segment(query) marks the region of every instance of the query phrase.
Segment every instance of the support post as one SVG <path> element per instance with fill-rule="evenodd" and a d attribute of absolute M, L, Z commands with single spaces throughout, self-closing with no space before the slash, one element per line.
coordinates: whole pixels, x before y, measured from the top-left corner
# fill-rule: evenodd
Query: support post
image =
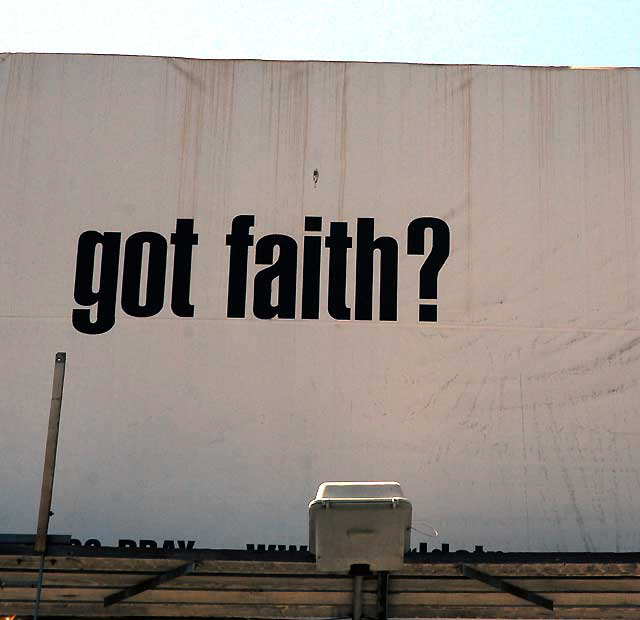
<path fill-rule="evenodd" d="M 48 530 L 50 517 L 58 439 L 61 408 L 66 361 L 66 352 L 58 352 L 55 357 L 53 383 L 48 426 L 39 509 L 36 535 L 34 547 L 36 552 L 41 553 L 34 610 L 34 620 L 38 620 L 40 603 L 44 574 L 44 569 Z"/>
<path fill-rule="evenodd" d="M 58 352 L 55 357 L 53 384 L 43 473 L 37 530 L 35 545 L 35 551 L 43 554 L 46 550 L 47 536 L 50 516 L 57 449 L 63 389 L 66 361 L 66 353 Z"/>

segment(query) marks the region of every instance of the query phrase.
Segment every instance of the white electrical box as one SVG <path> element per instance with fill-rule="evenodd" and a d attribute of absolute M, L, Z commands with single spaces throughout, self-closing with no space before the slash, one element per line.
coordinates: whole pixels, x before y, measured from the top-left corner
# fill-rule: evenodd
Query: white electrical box
<path fill-rule="evenodd" d="M 412 508 L 410 502 L 404 497 L 400 484 L 396 482 L 326 482 L 320 485 L 316 497 L 309 505 L 309 549 L 315 555 L 318 569 L 322 571 L 348 571 L 353 564 L 368 564 L 371 570 L 394 570 L 403 567 L 405 553 L 409 550 Z"/>

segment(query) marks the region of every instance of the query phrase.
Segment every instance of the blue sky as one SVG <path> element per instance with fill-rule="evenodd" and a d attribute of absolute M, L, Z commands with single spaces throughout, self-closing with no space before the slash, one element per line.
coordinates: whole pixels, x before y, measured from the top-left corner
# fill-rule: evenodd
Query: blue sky
<path fill-rule="evenodd" d="M 3 0 L 0 30 L 0 51 L 67 52 L 142 54 L 214 58 L 310 59 L 440 63 L 468 63 L 593 66 L 640 66 L 640 0 L 396 0 L 337 1 L 281 0 L 268 1 L 162 0 L 61 1 Z"/>

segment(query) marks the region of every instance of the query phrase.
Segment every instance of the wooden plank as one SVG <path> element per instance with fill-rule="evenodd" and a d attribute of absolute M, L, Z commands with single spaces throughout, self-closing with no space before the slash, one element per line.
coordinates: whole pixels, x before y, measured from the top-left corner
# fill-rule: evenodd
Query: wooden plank
<path fill-rule="evenodd" d="M 518 598 L 508 593 L 451 593 L 398 593 L 390 595 L 390 605 L 397 605 L 479 605 L 483 606 L 494 605 L 515 605 Z M 640 607 L 640 593 L 614 592 L 598 593 L 582 592 L 552 593 L 553 603 L 562 606 L 597 606 L 601 605 L 612 606 L 626 606 L 631 605 Z M 539 592 L 540 595 L 551 597 L 551 593 Z M 525 606 L 534 604 L 523 600 L 521 604 Z"/>
<path fill-rule="evenodd" d="M 637 620 L 640 616 L 640 608 L 616 607 L 556 607 L 553 612 L 535 606 L 523 607 L 514 606 L 494 607 L 466 607 L 462 606 L 429 608 L 424 606 L 404 606 L 400 607 L 391 607 L 389 611 L 390 617 L 403 618 L 481 618 L 504 619 L 525 619 L 538 620 L 542 618 L 556 618 L 590 620 Z"/>
<path fill-rule="evenodd" d="M 556 578 L 508 579 L 514 585 L 537 592 L 543 591 L 549 593 L 566 591 L 589 592 L 623 591 L 640 592 L 640 578 L 624 578 L 608 577 L 606 578 Z M 426 577 L 422 578 L 402 578 L 392 575 L 390 582 L 390 592 L 430 592 L 447 591 L 470 592 L 485 592 L 493 590 L 488 585 L 468 579 L 455 579 Z"/>
<path fill-rule="evenodd" d="M 244 590 L 164 590 L 158 589 L 145 591 L 131 598 L 131 603 L 165 604 L 172 603 L 189 605 L 202 603 L 251 604 L 349 604 L 352 599 L 351 592 L 258 591 Z M 403 592 L 390 594 L 388 603 L 392 606 L 413 605 L 436 606 L 485 606 L 525 606 L 534 605 L 505 592 L 492 591 L 471 593 L 457 592 Z M 554 603 L 561 606 L 626 606 L 631 605 L 640 606 L 640 593 L 618 592 L 574 592 L 552 593 L 539 592 L 543 595 L 552 596 Z M 116 591 L 112 589 L 43 588 L 41 597 L 43 602 L 102 602 L 106 596 Z M 34 601 L 35 590 L 24 588 L 6 588 L 1 591 L 1 601 Z M 366 592 L 364 596 L 366 604 L 375 604 L 375 592 Z"/>
<path fill-rule="evenodd" d="M 315 591 L 351 591 L 353 586 L 350 577 L 326 577 L 321 574 L 290 576 L 286 575 L 270 576 L 198 574 L 181 577 L 170 584 L 158 586 L 159 588 L 178 589 L 257 589 Z M 549 593 L 566 591 L 589 592 L 625 591 L 640 592 L 640 578 L 557 578 L 509 579 L 516 585 L 534 591 L 543 591 Z M 123 588 L 152 577 L 154 573 L 85 573 L 77 571 L 53 572 L 48 568 L 44 580 L 45 586 L 72 587 Z M 390 592 L 433 592 L 444 591 L 472 592 L 493 591 L 488 585 L 464 578 L 398 577 L 392 573 L 390 581 Z M 19 571 L 0 571 L 0 583 L 20 581 L 21 583 L 34 582 L 37 578 L 37 571 Z M 364 591 L 375 591 L 375 579 L 364 580 Z"/>
<path fill-rule="evenodd" d="M 224 618 L 273 618 L 348 617 L 351 612 L 351 605 L 267 605 L 263 606 L 241 605 L 139 605 L 123 603 L 106 609 L 99 604 L 90 605 L 83 603 L 42 603 L 42 614 L 49 616 L 69 616 L 79 619 L 101 617 L 193 617 Z M 400 618 L 511 618 L 534 619 L 544 618 L 619 619 L 637 620 L 640 615 L 640 607 L 601 607 L 595 606 L 573 607 L 557 607 L 553 613 L 534 606 L 440 606 L 436 607 L 403 605 L 390 607 L 388 616 Z M 30 615 L 33 609 L 30 603 L 16 603 L 7 608 L 0 603 L 0 615 Z M 363 615 L 371 618 L 375 612 L 375 606 L 364 606 Z"/>
<path fill-rule="evenodd" d="M 58 352 L 55 356 L 54 370 L 51 400 L 42 481 L 35 546 L 35 552 L 44 553 L 46 549 L 54 480 L 59 428 L 66 360 L 66 353 Z"/>
<path fill-rule="evenodd" d="M 291 583 L 291 589 L 328 590 L 352 590 L 351 578 L 345 577 L 325 576 L 321 573 L 302 575 L 266 575 L 200 573 L 179 578 L 171 584 L 159 587 L 192 589 L 205 588 L 221 589 L 228 588 L 260 588 L 287 589 Z M 510 578 L 511 583 L 536 591 L 640 591 L 640 578 L 599 577 L 595 578 Z M 56 571 L 54 566 L 45 573 L 44 585 L 75 587 L 124 587 L 153 576 L 157 573 L 121 572 L 106 572 Z M 390 591 L 459 591 L 463 592 L 490 591 L 489 586 L 463 578 L 403 577 L 391 574 Z M 0 571 L 0 581 L 36 581 L 37 570 L 24 570 L 8 571 Z M 373 578 L 364 581 L 365 590 L 375 588 Z"/>
<path fill-rule="evenodd" d="M 42 615 L 53 616 L 70 616 L 76 618 L 115 617 L 166 617 L 273 618 L 343 617 L 350 615 L 351 605 L 224 605 L 157 605 L 125 603 L 108 608 L 102 607 L 100 603 L 51 603 L 42 601 Z M 611 607 L 587 606 L 558 606 L 553 613 L 534 606 L 448 606 L 403 605 L 389 607 L 389 617 L 408 618 L 412 617 L 435 618 L 576 618 L 598 618 L 603 620 L 611 618 L 636 619 L 640 616 L 640 606 L 615 606 Z M 0 603 L 0 615 L 31 615 L 33 608 L 32 603 Z M 366 605 L 364 609 L 364 615 L 370 617 L 375 613 L 375 606 Z"/>
<path fill-rule="evenodd" d="M 485 607 L 494 606 L 529 606 L 534 604 L 507 593 L 500 592 L 493 590 L 489 592 L 462 593 L 456 592 L 400 593 L 392 593 L 389 597 L 389 607 L 395 607 L 404 605 L 443 606 L 451 606 L 455 605 L 464 606 L 481 606 Z"/>
<path fill-rule="evenodd" d="M 584 563 L 571 564 L 561 563 L 542 563 L 502 564 L 480 563 L 472 566 L 504 579 L 526 578 L 581 577 L 600 576 L 617 577 L 640 577 L 640 564 L 633 563 L 606 563 L 602 564 Z M 46 571 L 104 571 L 116 573 L 139 572 L 149 574 L 168 571 L 185 563 L 185 557 L 165 558 L 48 556 L 45 563 Z M 276 575 L 280 574 L 299 575 L 324 575 L 316 570 L 316 565 L 312 562 L 244 561 L 222 560 L 198 560 L 199 570 L 206 573 L 220 573 L 258 575 Z M 402 570 L 392 574 L 392 581 L 398 577 L 460 577 L 455 564 L 405 564 Z M 23 569 L 38 570 L 39 556 L 27 555 L 17 556 L 0 554 L 0 570 Z M 340 577 L 346 575 L 334 574 L 326 576 Z"/>
<path fill-rule="evenodd" d="M 125 603 L 106 608 L 100 603 L 93 604 L 79 603 L 52 603 L 42 602 L 41 614 L 45 616 L 102 617 L 180 617 L 195 616 L 199 617 L 246 618 L 317 618 L 348 617 L 351 612 L 351 605 L 267 605 L 262 606 L 248 605 L 145 605 Z M 0 606 L 0 615 L 32 615 L 33 607 L 32 603 L 15 603 L 5 606 Z M 364 607 L 364 615 L 369 616 L 375 612 L 375 606 Z"/>
<path fill-rule="evenodd" d="M 167 602 L 187 603 L 259 601 L 298 602 L 307 601 L 317 603 L 346 604 L 350 599 L 351 594 L 347 591 L 252 590 L 247 589 L 233 590 L 184 590 L 156 589 L 141 593 L 132 598 L 132 602 L 162 603 Z M 396 592 L 389 595 L 390 603 L 396 605 L 443 605 L 447 604 L 492 605 L 516 604 L 513 595 L 506 593 L 491 591 L 489 592 Z M 559 605 L 640 605 L 640 592 L 548 592 L 541 590 L 539 594 L 551 599 Z M 98 588 L 42 588 L 42 600 L 53 601 L 75 600 L 90 601 L 100 601 L 118 590 Z M 15 600 L 31 601 L 35 596 L 35 588 L 3 588 L 0 592 L 0 601 Z M 374 601 L 375 591 L 369 591 L 364 594 L 366 600 Z"/>
<path fill-rule="evenodd" d="M 78 571 L 68 572 L 52 572 L 48 570 L 44 576 L 44 586 L 89 587 L 120 588 L 133 585 L 143 579 L 152 577 L 155 573 L 83 573 Z M 33 571 L 24 572 L 20 571 L 0 571 L 0 586 L 12 587 L 13 582 L 20 581 L 20 582 L 33 581 L 37 580 L 37 572 Z"/>
<path fill-rule="evenodd" d="M 225 590 L 167 590 L 153 589 L 137 594 L 126 601 L 133 603 L 172 603 L 189 605 L 202 603 L 249 604 L 332 604 L 350 604 L 352 600 L 352 592 L 310 592 L 288 591 L 255 591 L 243 590 L 239 591 Z M 107 596 L 118 590 L 58 588 L 43 588 L 41 596 L 42 602 L 97 602 L 102 603 Z M 34 601 L 35 589 L 28 589 L 7 588 L 1 591 L 1 601 Z M 365 602 L 375 604 L 375 592 L 364 593 Z"/>
<path fill-rule="evenodd" d="M 55 566 L 60 570 L 70 570 L 163 572 L 191 560 L 197 560 L 203 572 L 262 574 L 319 574 L 315 562 L 205 559 L 218 553 L 212 550 L 211 555 L 184 553 L 169 557 L 108 556 L 50 555 L 46 563 L 47 571 Z M 561 577 L 587 577 L 591 576 L 640 577 L 640 562 L 526 562 L 517 563 L 480 562 L 469 564 L 476 568 L 502 578 Z M 425 576 L 458 577 L 457 564 L 453 563 L 406 563 L 400 571 L 394 572 L 394 576 Z M 19 555 L 0 554 L 0 570 L 19 568 L 38 569 L 39 556 L 30 554 Z"/>
<path fill-rule="evenodd" d="M 60 570 L 128 572 L 134 571 L 151 573 L 163 572 L 177 567 L 192 559 L 198 560 L 199 571 L 207 573 L 270 574 L 324 574 L 317 572 L 315 562 L 244 561 L 222 560 L 201 560 L 186 554 L 173 558 L 101 557 L 47 556 L 45 564 L 47 572 L 51 569 Z M 38 569 L 40 560 L 39 556 L 25 555 L 20 556 L 0 555 L 0 570 L 16 568 L 25 569 Z"/>
<path fill-rule="evenodd" d="M 640 592 L 640 579 L 636 578 L 592 578 L 574 579 L 570 578 L 558 579 L 516 579 L 508 580 L 521 587 L 538 592 L 543 592 L 550 594 L 558 592 Z"/>
<path fill-rule="evenodd" d="M 498 577 L 508 579 L 512 577 L 587 577 L 591 576 L 632 577 L 640 577 L 640 564 L 636 562 L 622 563 L 569 563 L 555 562 L 544 563 L 524 562 L 522 563 L 470 563 L 475 569 L 487 572 Z M 449 576 L 454 577 L 459 575 L 457 568 L 458 564 L 407 564 L 393 576 Z"/>
<path fill-rule="evenodd" d="M 306 577 L 300 576 L 260 576 L 240 575 L 194 574 L 181 577 L 171 583 L 159 585 L 157 589 L 219 589 L 252 590 L 256 589 L 271 590 L 322 591 L 352 591 L 353 587 L 352 579 L 348 577 L 335 578 L 316 575 Z M 84 573 L 76 572 L 45 572 L 44 587 L 83 587 L 106 588 L 124 588 L 154 576 L 154 573 Z M 5 584 L 5 587 L 15 587 L 12 582 L 19 581 L 24 584 L 37 578 L 37 572 L 20 573 L 0 572 L 0 585 Z M 365 591 L 376 591 L 376 582 L 373 577 L 365 580 L 363 586 Z M 19 587 L 29 587 L 24 585 Z"/>

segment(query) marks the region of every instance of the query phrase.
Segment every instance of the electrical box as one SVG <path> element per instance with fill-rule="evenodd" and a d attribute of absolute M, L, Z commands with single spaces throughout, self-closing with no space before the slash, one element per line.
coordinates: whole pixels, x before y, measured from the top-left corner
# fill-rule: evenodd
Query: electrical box
<path fill-rule="evenodd" d="M 412 509 L 410 502 L 404 497 L 400 484 L 396 482 L 326 482 L 320 485 L 316 497 L 309 505 L 309 549 L 315 555 L 318 569 L 322 571 L 348 571 L 353 564 L 368 564 L 371 570 L 394 570 L 403 567 L 405 553 L 409 551 Z"/>

